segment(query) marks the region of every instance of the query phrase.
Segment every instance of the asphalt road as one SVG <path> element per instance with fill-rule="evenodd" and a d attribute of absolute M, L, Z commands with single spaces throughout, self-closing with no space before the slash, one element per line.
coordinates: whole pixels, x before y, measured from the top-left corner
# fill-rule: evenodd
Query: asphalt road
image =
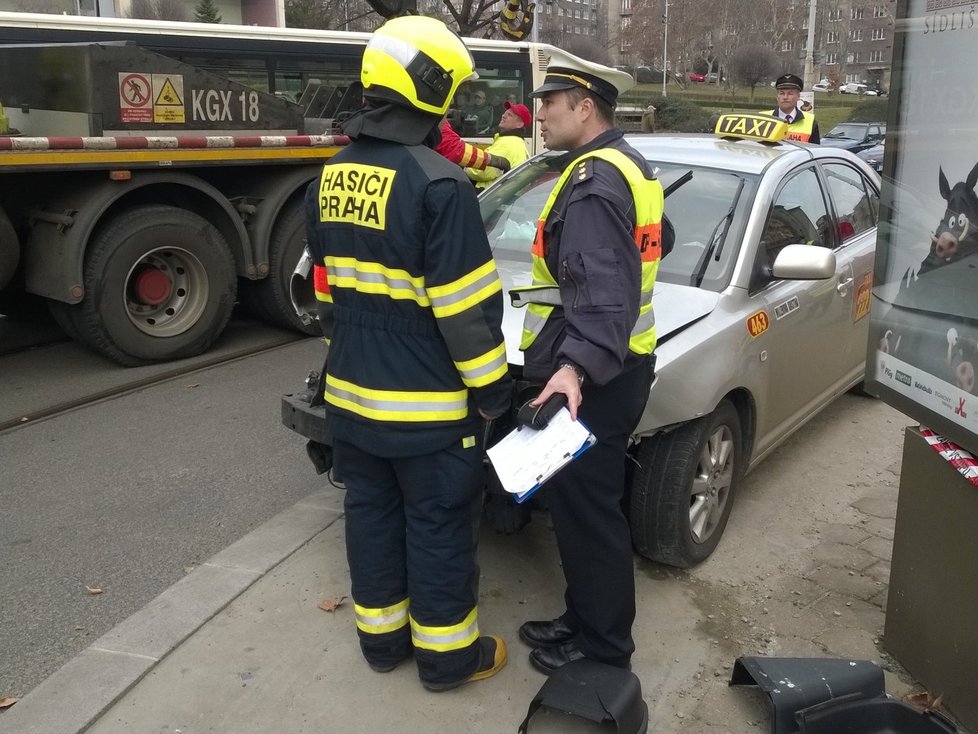
<path fill-rule="evenodd" d="M 307 372 L 321 361 L 321 343 L 308 339 L 269 352 L 196 373 L 0 434 L 0 696 L 21 696 L 120 621 L 131 615 L 201 562 L 322 485 L 305 456 L 302 441 L 280 424 L 279 395 L 297 390 Z M 75 345 L 65 344 L 16 355 L 17 361 L 0 361 L 0 405 L 43 403 L 42 395 L 74 395 L 89 384 L 104 387 L 133 373 L 103 361 L 93 361 Z"/>

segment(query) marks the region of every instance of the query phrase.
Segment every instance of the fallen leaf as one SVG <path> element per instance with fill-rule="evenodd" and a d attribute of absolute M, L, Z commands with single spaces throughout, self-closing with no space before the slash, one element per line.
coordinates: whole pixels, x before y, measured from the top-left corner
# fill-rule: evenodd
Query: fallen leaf
<path fill-rule="evenodd" d="M 903 698 L 904 702 L 916 707 L 925 711 L 929 710 L 938 709 L 942 705 L 943 693 L 935 698 L 932 693 L 928 691 L 923 692 L 911 693 L 906 694 Z"/>
<path fill-rule="evenodd" d="M 75 631 L 83 631 L 85 628 L 81 626 L 75 626 Z"/>
<path fill-rule="evenodd" d="M 87 592 L 91 595 L 98 595 L 103 593 L 103 589 L 97 587 L 93 588 L 86 585 L 85 587 Z"/>
<path fill-rule="evenodd" d="M 189 384 L 185 386 L 189 389 L 190 389 L 199 387 L 199 383 L 192 383 L 194 384 Z"/>
<path fill-rule="evenodd" d="M 338 600 L 327 599 L 320 602 L 318 606 L 321 609 L 328 612 L 333 612 L 340 606 L 347 597 L 343 596 Z"/>
<path fill-rule="evenodd" d="M 17 703 L 19 699 L 11 697 L 0 697 L 0 709 L 6 709 L 12 706 Z"/>

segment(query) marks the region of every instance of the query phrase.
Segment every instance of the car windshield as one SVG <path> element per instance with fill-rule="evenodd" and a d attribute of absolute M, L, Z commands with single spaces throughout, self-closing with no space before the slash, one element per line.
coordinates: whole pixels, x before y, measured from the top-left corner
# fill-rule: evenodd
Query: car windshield
<path fill-rule="evenodd" d="M 675 232 L 674 248 L 660 263 L 657 277 L 660 281 L 685 285 L 696 285 L 709 290 L 721 290 L 727 283 L 740 246 L 740 234 L 746 219 L 746 210 L 756 187 L 756 176 L 701 167 L 652 162 L 667 193 L 672 185 L 678 183 L 665 199 L 665 212 Z M 538 217 L 561 171 L 555 156 L 547 156 L 520 167 L 481 197 L 481 213 L 495 258 L 526 263 L 529 270 L 531 244 L 535 235 Z"/>
<path fill-rule="evenodd" d="M 863 140 L 867 136 L 868 125 L 844 123 L 836 126 L 827 134 L 824 137 L 828 139 L 837 139 L 859 141 Z"/>

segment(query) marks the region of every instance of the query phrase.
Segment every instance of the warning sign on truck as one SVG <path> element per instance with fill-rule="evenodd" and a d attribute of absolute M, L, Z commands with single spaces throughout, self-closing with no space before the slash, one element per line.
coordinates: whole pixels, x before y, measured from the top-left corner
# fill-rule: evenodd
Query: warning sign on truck
<path fill-rule="evenodd" d="M 184 80 L 181 74 L 154 74 L 134 72 L 119 72 L 119 85 L 120 121 L 124 123 L 148 123 L 181 124 L 186 121 L 184 102 Z"/>
<path fill-rule="evenodd" d="M 152 74 L 154 96 L 153 121 L 159 123 L 185 123 L 183 80 L 183 76 L 174 74 Z"/>
<path fill-rule="evenodd" d="M 120 117 L 121 122 L 153 122 L 152 90 L 149 75 L 127 72 L 119 72 Z"/>

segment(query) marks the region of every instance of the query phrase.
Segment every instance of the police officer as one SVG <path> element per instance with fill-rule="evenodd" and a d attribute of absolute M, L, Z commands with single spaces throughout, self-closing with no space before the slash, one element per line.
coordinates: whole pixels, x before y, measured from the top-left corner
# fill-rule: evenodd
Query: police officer
<path fill-rule="evenodd" d="M 776 117 L 788 123 L 788 131 L 784 139 L 816 144 L 820 143 L 820 135 L 817 122 L 811 113 L 805 114 L 798 105 L 803 84 L 802 79 L 793 74 L 787 73 L 778 78 L 775 83 L 777 94 L 777 107 L 772 114 Z"/>
<path fill-rule="evenodd" d="M 346 542 L 361 651 L 372 669 L 385 673 L 413 654 L 423 687 L 436 692 L 494 675 L 507 661 L 506 645 L 496 636 L 480 636 L 477 608 L 478 573 L 473 522 L 478 516 L 482 489 L 483 420 L 499 416 L 510 407 L 511 385 L 501 330 L 502 292 L 481 220 L 476 195 L 462 170 L 434 152 L 438 126 L 459 84 L 475 76 L 472 57 L 459 38 L 436 19 L 409 15 L 388 21 L 374 33 L 364 52 L 361 75 L 367 105 L 343 127 L 353 141 L 324 166 L 320 179 L 311 185 L 306 198 L 308 242 L 318 268 L 314 279 L 328 351 L 324 396 L 333 434 L 335 467 L 345 484 Z"/>
<path fill-rule="evenodd" d="M 537 116 L 547 148 L 568 151 L 560 161 L 565 167 L 541 214 L 532 248 L 532 286 L 510 292 L 515 304 L 526 306 L 523 337 L 526 377 L 546 384 L 534 402 L 541 404 L 556 392 L 565 394 L 571 415 L 582 420 L 598 438 L 596 444 L 547 483 L 547 496 L 566 582 L 565 611 L 555 620 L 525 622 L 518 633 L 532 648 L 530 663 L 545 673 L 583 657 L 626 668 L 635 647 L 630 630 L 636 613 L 630 529 L 622 510 L 627 442 L 646 405 L 652 378 L 651 356 L 656 342 L 651 296 L 659 261 L 663 193 L 648 164 L 613 125 L 618 94 L 634 84 L 631 75 L 561 54 L 552 59 L 543 84 L 532 93 L 541 103 Z"/>

